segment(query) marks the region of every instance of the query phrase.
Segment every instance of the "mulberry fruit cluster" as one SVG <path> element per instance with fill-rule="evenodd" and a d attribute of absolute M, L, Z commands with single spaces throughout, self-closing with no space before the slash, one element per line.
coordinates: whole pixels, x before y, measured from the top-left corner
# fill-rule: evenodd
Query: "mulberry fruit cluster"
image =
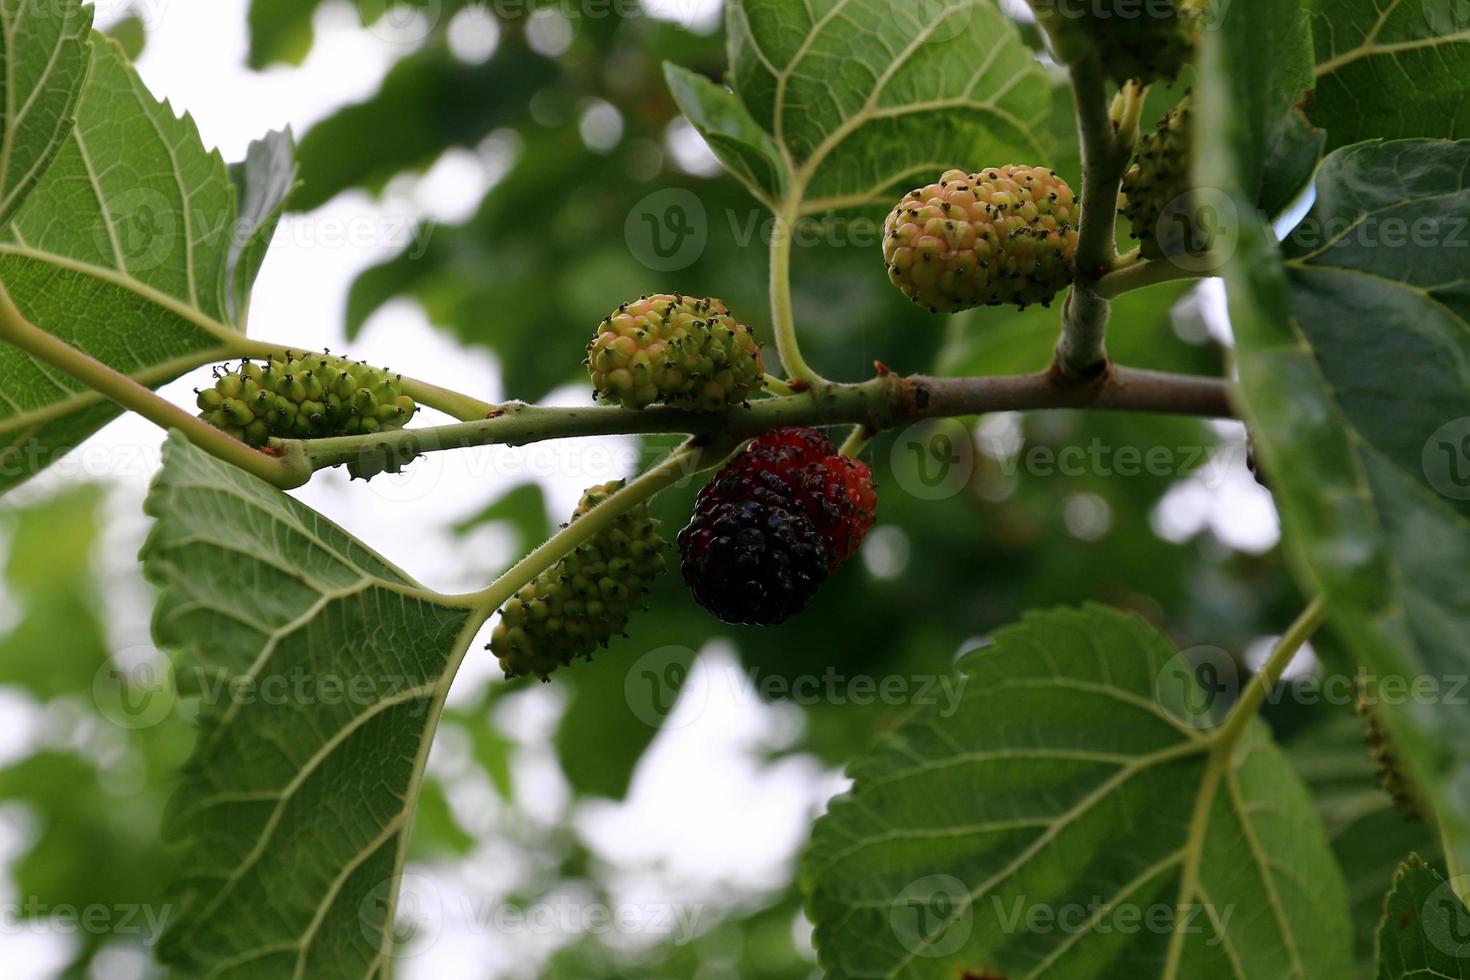
<path fill-rule="evenodd" d="M 717 411 L 744 403 L 752 392 L 761 389 L 765 377 L 760 348 L 751 330 L 734 319 L 720 300 L 658 294 L 624 304 L 603 321 L 589 346 L 586 362 L 596 397 L 637 410 L 657 402 L 698 411 Z"/>
<path fill-rule="evenodd" d="M 216 384 L 197 393 L 197 404 L 202 419 L 256 448 L 263 446 L 272 438 L 303 439 L 366 434 L 401 428 L 418 412 L 415 401 L 401 392 L 400 379 L 387 372 L 325 354 L 289 354 L 283 359 L 272 359 L 262 364 L 246 360 L 236 369 L 216 372 Z"/>
<path fill-rule="evenodd" d="M 1188 197 L 1192 189 L 1193 141 L 1193 105 L 1191 96 L 1187 95 L 1153 130 L 1142 137 L 1132 163 L 1123 178 L 1119 209 L 1132 223 L 1132 237 L 1141 241 L 1141 253 L 1145 258 L 1159 259 L 1202 250 L 1208 246 L 1195 222 L 1194 208 L 1190 207 Z"/>
<path fill-rule="evenodd" d="M 655 579 L 665 568 L 665 542 L 646 504 L 641 504 L 620 515 L 611 526 L 570 553 L 523 588 L 505 604 L 488 648 L 498 658 L 507 678 L 535 676 L 545 681 L 558 666 L 570 666 L 577 658 L 590 658 L 593 652 L 624 632 L 632 612 L 645 608 Z M 619 481 L 587 489 L 572 519 L 580 519 L 623 486 Z"/>
<path fill-rule="evenodd" d="M 1173 81 L 1194 56 L 1205 6 L 1204 0 L 1155 0 L 1143 10 L 1124 11 L 1116 4 L 1092 5 L 1082 4 L 1060 5 L 1054 0 L 1033 0 L 1033 8 L 1051 36 L 1059 59 L 1065 63 L 1073 63 L 1096 51 L 1109 78 L 1120 84 L 1133 80 L 1147 84 L 1158 81 Z"/>
<path fill-rule="evenodd" d="M 874 522 L 877 499 L 869 468 L 862 462 L 839 455 L 827 437 L 810 428 L 784 428 L 755 440 L 699 493 L 691 522 L 679 534 L 682 574 L 696 601 L 717 618 L 733 624 L 777 625 L 803 609 L 830 574 L 854 554 Z"/>
<path fill-rule="evenodd" d="M 884 257 L 892 282 L 914 302 L 934 312 L 953 313 L 984 305 L 1047 303 L 1073 280 L 1077 240 L 1078 202 L 1071 188 L 1053 170 L 1006 165 L 970 175 L 956 169 L 944 173 L 937 183 L 911 191 L 892 211 L 885 222 Z"/>

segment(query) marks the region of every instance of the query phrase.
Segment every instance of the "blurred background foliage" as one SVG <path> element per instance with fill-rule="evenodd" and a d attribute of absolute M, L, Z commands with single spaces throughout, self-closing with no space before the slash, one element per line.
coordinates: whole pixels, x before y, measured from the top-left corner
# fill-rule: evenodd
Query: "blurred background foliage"
<path fill-rule="evenodd" d="M 806 615 L 776 630 L 728 629 L 695 608 L 675 575 L 666 576 L 652 610 L 596 662 L 559 673 L 548 691 L 494 681 L 450 706 L 415 829 L 415 865 L 446 874 L 475 855 L 504 872 L 468 888 L 522 907 L 568 894 L 611 903 L 631 892 L 700 905 L 699 935 L 687 943 L 597 933 L 504 939 L 505 957 L 465 965 L 459 976 L 807 978 L 815 973 L 785 844 L 782 881 L 689 885 L 594 844 L 582 818 L 606 801 L 624 799 L 697 657 L 733 655 L 782 728 L 754 742 L 761 767 L 797 763 L 829 777 L 904 712 L 904 706 L 783 698 L 781 681 L 827 676 L 884 678 L 944 675 L 957 654 L 1031 608 L 1095 600 L 1135 611 L 1167 630 L 1184 649 L 1204 643 L 1246 658 L 1301 605 L 1272 540 L 1269 502 L 1245 471 L 1241 430 L 1189 420 L 1062 413 L 959 421 L 943 428 L 959 467 L 943 499 L 922 499 L 936 460 L 912 432 L 883 435 L 868 450 L 882 488 L 879 526 L 860 559 L 832 580 Z M 377 92 L 300 134 L 301 185 L 292 206 L 308 211 L 351 189 L 376 193 L 456 152 L 476 153 L 494 179 L 464 223 L 421 229 L 417 244 L 362 274 L 350 293 L 348 334 L 390 300 L 412 299 L 448 334 L 497 358 L 507 395 L 532 401 L 582 376 L 577 362 L 593 325 L 624 298 L 655 290 L 717 295 L 768 338 L 766 216 L 734 181 L 720 176 L 666 93 L 661 66 L 666 59 L 719 79 L 725 64 L 719 18 L 650 17 L 635 3 L 504 3 L 470 7 L 461 0 L 421 0 L 426 36 L 408 46 Z M 160 724 L 128 727 L 123 674 L 154 654 L 119 649 L 109 632 L 108 590 L 143 590 L 134 565 L 106 554 L 103 490 L 88 486 L 6 508 L 0 675 L 8 709 L 34 717 L 26 740 L 4 745 L 0 806 L 7 813 L 10 896 L 37 902 L 5 917 L 12 930 L 65 906 L 157 906 L 169 859 L 156 831 L 175 768 L 188 751 L 187 710 L 170 711 Z M 1055 310 L 987 311 L 948 320 L 915 309 L 887 284 L 871 227 L 829 225 L 823 245 L 796 250 L 796 306 L 809 359 L 831 377 L 862 379 L 879 359 L 901 372 L 1004 373 L 1044 369 L 1056 334 Z M 1282 702 L 1267 709 L 1316 787 L 1366 924 L 1396 860 L 1432 836 L 1394 812 L 1376 788 L 1349 707 Z M 1227 356 L 1208 304 L 1181 285 L 1123 299 L 1109 345 L 1118 360 L 1158 369 L 1219 374 Z M 649 197 L 685 189 L 703 205 L 706 248 L 686 269 L 658 273 L 641 260 L 636 219 Z M 310 52 L 316 0 L 253 0 L 251 66 L 298 62 Z M 76 934 L 62 977 L 152 976 L 141 953 L 151 931 L 119 927 Z M 540 487 L 520 484 L 458 529 L 466 535 L 499 525 L 524 552 L 566 517 L 549 513 Z M 1063 475 L 1030 462 L 1042 454 L 1097 445 L 1110 462 Z M 1076 152 L 1065 98 L 1057 99 L 1057 169 L 1076 179 Z M 664 494 L 655 507 L 670 532 L 682 525 L 697 485 Z M 1126 453 L 1165 449 L 1169 464 L 1148 475 L 1119 474 Z M 1228 523 L 1243 501 L 1265 514 L 1266 533 L 1241 538 Z M 137 17 L 112 26 L 134 52 L 147 42 Z M 365 21 L 402 15 L 379 0 L 362 0 Z M 1178 93 L 1164 91 L 1149 112 L 1160 116 Z M 699 846 L 717 853 L 730 842 L 704 838 Z M 1322 671 L 1352 669 L 1324 654 Z"/>

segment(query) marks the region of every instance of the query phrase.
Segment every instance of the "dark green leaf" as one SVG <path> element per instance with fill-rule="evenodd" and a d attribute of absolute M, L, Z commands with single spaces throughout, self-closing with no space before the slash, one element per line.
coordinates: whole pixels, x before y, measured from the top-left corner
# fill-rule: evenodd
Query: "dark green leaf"
<path fill-rule="evenodd" d="M 1185 698 L 1208 698 L 1166 640 L 1139 619 L 1091 607 L 1034 614 L 960 661 L 964 692 L 955 706 L 923 708 L 850 769 L 855 787 L 819 821 L 801 871 L 822 965 L 831 977 L 942 978 L 996 974 L 1012 978 L 1251 978 L 1344 976 L 1350 962 L 1343 886 L 1310 800 L 1263 724 L 1254 720 L 1238 744 L 1216 752 L 1217 741 L 1161 700 L 1175 683 L 1191 686 Z"/>
<path fill-rule="evenodd" d="M 200 739 L 171 806 L 167 835 L 181 844 L 182 897 L 159 954 L 182 969 L 238 976 L 302 975 L 320 979 L 386 975 L 393 948 L 392 918 L 414 809 L 430 743 L 453 675 L 481 623 L 467 608 L 424 590 L 325 519 L 270 487 L 201 453 L 175 433 L 146 509 L 158 520 L 143 556 L 146 573 L 162 589 L 154 623 L 158 642 L 179 653 L 175 674 L 182 695 L 200 698 Z"/>
<path fill-rule="evenodd" d="M 1317 88 L 1306 110 L 1312 122 L 1328 130 L 1328 150 L 1376 137 L 1391 138 L 1428 137 L 1456 139 L 1470 135 L 1470 116 L 1465 109 L 1470 96 L 1470 9 L 1460 0 L 1312 0 L 1312 32 L 1316 48 Z"/>
<path fill-rule="evenodd" d="M 1384 905 L 1382 922 L 1377 933 L 1378 959 L 1377 980 L 1409 980 L 1413 978 L 1438 978 L 1442 980 L 1466 980 L 1470 975 L 1470 913 L 1448 883 L 1417 856 L 1412 856 L 1399 870 Z"/>

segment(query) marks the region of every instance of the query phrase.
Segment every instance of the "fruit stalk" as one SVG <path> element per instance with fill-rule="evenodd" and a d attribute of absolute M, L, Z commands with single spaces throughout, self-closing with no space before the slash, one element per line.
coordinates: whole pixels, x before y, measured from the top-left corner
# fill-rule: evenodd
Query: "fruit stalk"
<path fill-rule="evenodd" d="M 770 287 L 773 311 L 773 332 L 779 357 L 790 381 L 798 381 L 813 387 L 826 384 L 825 380 L 808 365 L 801 353 L 797 339 L 791 283 L 792 246 L 797 216 L 789 209 L 777 215 L 770 248 Z"/>
<path fill-rule="evenodd" d="M 738 447 L 739 441 L 691 440 L 672 452 L 657 465 L 627 484 L 581 518 L 572 522 L 525 557 L 485 590 L 468 597 L 468 602 L 487 615 L 502 606 L 521 589 L 574 550 L 608 529 L 629 509 L 651 499 L 659 493 L 700 471 L 719 464 Z"/>

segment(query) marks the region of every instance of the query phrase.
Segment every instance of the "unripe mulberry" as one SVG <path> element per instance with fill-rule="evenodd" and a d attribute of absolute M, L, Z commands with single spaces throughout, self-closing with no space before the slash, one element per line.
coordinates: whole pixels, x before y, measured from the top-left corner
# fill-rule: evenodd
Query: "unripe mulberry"
<path fill-rule="evenodd" d="M 593 652 L 624 631 L 633 612 L 645 608 L 656 576 L 665 569 L 665 542 L 646 504 L 640 504 L 619 515 L 612 525 L 544 571 L 505 604 L 488 648 L 496 655 L 507 678 L 535 675 L 545 681 L 558 666 L 568 666 L 578 658 L 590 658 Z M 581 518 L 623 486 L 620 481 L 587 489 L 572 519 Z"/>
<path fill-rule="evenodd" d="M 764 369 L 759 345 L 750 329 L 735 320 L 719 300 L 659 294 L 624 304 L 603 321 L 589 346 L 586 362 L 596 397 L 638 410 L 657 402 L 698 411 L 717 411 L 741 404 L 764 384 Z"/>
<path fill-rule="evenodd" d="M 401 391 L 400 378 L 363 364 L 323 354 L 291 354 L 259 364 L 245 359 L 237 369 L 217 372 L 213 387 L 196 392 L 200 418 L 254 447 L 264 446 L 270 438 L 305 439 L 368 434 L 403 427 L 417 412 L 416 402 Z"/>
<path fill-rule="evenodd" d="M 1124 175 L 1119 209 L 1132 222 L 1132 237 L 1141 241 L 1141 254 L 1150 260 L 1203 251 L 1209 244 L 1195 224 L 1196 215 L 1189 198 L 1192 189 L 1193 143 L 1193 97 L 1187 96 L 1149 132 L 1141 138 L 1134 160 Z"/>
<path fill-rule="evenodd" d="M 736 624 L 777 625 L 805 607 L 828 576 L 854 554 L 873 523 L 876 497 L 867 465 L 839 455 L 829 441 L 816 430 L 789 428 L 764 434 L 733 460 L 699 493 L 691 522 L 679 535 L 683 575 L 696 601 L 719 619 Z"/>
<path fill-rule="evenodd" d="M 1147 83 L 1176 80 L 1184 66 L 1193 59 L 1200 31 L 1203 0 L 1156 0 L 1143 10 L 1124 11 L 1116 4 L 1094 5 L 1062 5 L 1053 0 L 1032 0 L 1032 5 L 1053 42 L 1058 58 L 1065 63 L 1074 63 L 1096 52 L 1108 77 L 1120 85 L 1132 79 Z"/>
<path fill-rule="evenodd" d="M 1055 172 L 1042 168 L 1003 166 L 968 175 L 956 169 L 944 173 L 938 182 L 911 192 L 892 210 L 885 224 L 884 256 L 891 281 L 914 302 L 934 312 L 953 313 L 984 305 L 1047 303 L 1073 280 L 1077 240 L 1077 200 L 1070 187 Z"/>
<path fill-rule="evenodd" d="M 1389 732 L 1378 715 L 1374 685 L 1370 682 L 1360 678 L 1358 696 L 1354 710 L 1364 719 L 1365 735 L 1381 788 L 1407 816 L 1413 819 L 1421 819 L 1424 814 L 1422 798 L 1412 777 L 1407 771 Z"/>

